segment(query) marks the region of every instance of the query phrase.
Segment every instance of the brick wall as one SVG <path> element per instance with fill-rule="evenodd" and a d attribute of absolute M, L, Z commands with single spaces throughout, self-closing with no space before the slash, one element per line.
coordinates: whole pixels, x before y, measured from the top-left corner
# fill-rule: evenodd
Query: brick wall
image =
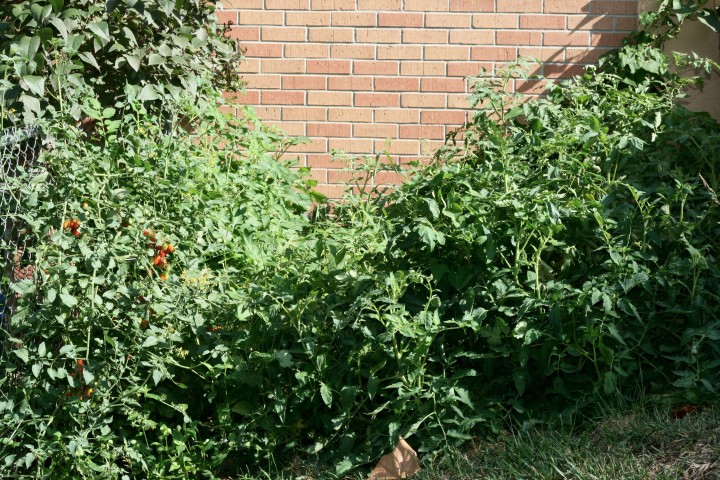
<path fill-rule="evenodd" d="M 374 154 L 387 149 L 397 163 L 426 157 L 438 147 L 447 132 L 463 123 L 467 114 L 467 77 L 515 59 L 518 55 L 533 57 L 545 62 L 540 73 L 554 78 L 572 75 L 621 42 L 622 38 L 636 26 L 638 2 L 623 0 L 223 0 L 218 18 L 233 25 L 230 34 L 244 46 L 246 58 L 239 68 L 249 88 L 240 102 L 256 106 L 261 118 L 282 128 L 287 134 L 308 136 L 312 142 L 294 149 L 302 165 L 310 166 L 324 193 L 337 198 L 342 192 L 341 182 L 349 177 L 340 163 L 330 161 L 332 149 L 359 154 Z M 532 94 L 542 91 L 540 83 L 516 82 L 515 89 Z M 392 183 L 398 180 L 388 173 L 377 183 Z"/>

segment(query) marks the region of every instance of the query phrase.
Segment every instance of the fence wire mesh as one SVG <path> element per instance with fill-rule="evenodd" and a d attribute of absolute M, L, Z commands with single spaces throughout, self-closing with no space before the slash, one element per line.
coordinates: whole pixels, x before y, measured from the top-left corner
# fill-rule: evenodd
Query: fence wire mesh
<path fill-rule="evenodd" d="M 22 212 L 23 200 L 17 190 L 17 184 L 14 180 L 34 171 L 41 146 L 41 141 L 38 130 L 33 127 L 18 128 L 14 127 L 0 131 L 0 262 L 2 266 L 0 273 L 0 328 L 6 332 L 11 332 L 11 320 L 16 308 L 16 296 L 10 287 L 11 283 L 34 278 L 32 247 L 29 242 L 28 228 L 18 215 Z M 5 356 L 5 342 L 0 342 L 0 358 Z"/>

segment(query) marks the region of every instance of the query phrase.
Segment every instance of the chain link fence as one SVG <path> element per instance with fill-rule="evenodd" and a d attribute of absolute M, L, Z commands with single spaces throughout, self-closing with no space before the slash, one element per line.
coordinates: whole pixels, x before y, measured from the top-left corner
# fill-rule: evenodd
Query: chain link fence
<path fill-rule="evenodd" d="M 11 320 L 16 308 L 16 296 L 10 287 L 11 283 L 34 278 L 32 249 L 28 242 L 29 237 L 27 227 L 20 218 L 23 200 L 17 191 L 15 179 L 25 173 L 32 173 L 41 147 L 41 139 L 38 131 L 35 127 L 15 128 L 0 130 L 0 259 L 1 267 L 0 273 L 0 329 L 7 332 L 11 330 Z M 5 342 L 0 342 L 0 358 L 5 356 Z"/>

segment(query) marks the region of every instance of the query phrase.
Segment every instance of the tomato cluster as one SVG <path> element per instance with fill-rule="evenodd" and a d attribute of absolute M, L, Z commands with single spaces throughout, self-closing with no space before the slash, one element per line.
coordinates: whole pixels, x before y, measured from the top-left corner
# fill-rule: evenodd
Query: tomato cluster
<path fill-rule="evenodd" d="M 148 248 L 154 249 L 153 266 L 160 272 L 158 277 L 162 280 L 167 280 L 170 271 L 169 256 L 175 251 L 175 247 L 170 243 L 165 241 L 160 244 L 157 243 L 157 238 L 155 232 L 151 229 L 147 229 L 142 232 L 144 236 L 148 237 Z"/>
<path fill-rule="evenodd" d="M 69 219 L 71 220 L 66 220 L 63 224 L 63 228 L 66 230 L 70 231 L 75 237 L 77 237 L 81 234 L 79 229 L 81 224 L 79 220 L 77 219 Z"/>
<path fill-rule="evenodd" d="M 76 378 L 80 385 L 76 387 L 69 390 L 65 395 L 68 397 L 78 396 L 81 400 L 85 398 L 89 398 L 94 390 L 91 387 L 85 384 L 84 375 L 85 361 L 81 359 L 78 359 L 75 371 L 70 373 L 70 377 Z"/>

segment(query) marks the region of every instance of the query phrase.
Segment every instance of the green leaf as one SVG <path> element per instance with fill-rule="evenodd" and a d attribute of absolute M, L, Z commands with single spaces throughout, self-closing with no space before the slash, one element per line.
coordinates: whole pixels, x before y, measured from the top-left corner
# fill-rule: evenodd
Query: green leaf
<path fill-rule="evenodd" d="M 720 32 L 720 9 L 716 10 L 708 9 L 702 9 L 698 14 L 697 19 L 712 30 L 716 32 Z"/>
<path fill-rule="evenodd" d="M 148 348 L 156 345 L 159 343 L 159 339 L 155 336 L 154 335 L 146 338 L 142 345 L 143 348 Z"/>
<path fill-rule="evenodd" d="M 86 63 L 90 65 L 95 67 L 97 70 L 101 70 L 101 69 L 95 58 L 93 54 L 89 52 L 80 52 L 79 54 L 78 52 L 78 57 Z"/>
<path fill-rule="evenodd" d="M 152 373 L 153 380 L 156 386 L 160 383 L 164 377 L 164 376 L 163 372 L 159 369 L 154 369 Z"/>
<path fill-rule="evenodd" d="M 141 59 L 136 55 L 129 54 L 125 56 L 125 58 L 128 63 L 135 71 L 139 71 L 141 63 Z"/>
<path fill-rule="evenodd" d="M 45 78 L 40 76 L 26 75 L 21 78 L 25 84 L 30 91 L 41 97 L 44 95 L 45 89 Z"/>
<path fill-rule="evenodd" d="M 333 406 L 332 405 L 332 392 L 330 388 L 324 383 L 322 383 L 320 388 L 320 392 L 323 402 L 329 407 Z"/>
<path fill-rule="evenodd" d="M 108 23 L 104 21 L 100 21 L 88 25 L 87 28 L 94 34 L 96 38 L 100 40 L 100 44 L 104 47 L 112 40 L 109 31 L 109 27 Z"/>
<path fill-rule="evenodd" d="M 22 348 L 18 349 L 12 350 L 13 353 L 25 363 L 28 363 L 29 359 L 29 353 L 27 349 L 25 348 Z"/>
<path fill-rule="evenodd" d="M 276 352 L 275 356 L 279 363 L 282 368 L 287 368 L 293 365 L 292 355 L 286 350 L 282 350 L 277 352 Z"/>
<path fill-rule="evenodd" d="M 67 306 L 71 308 L 77 305 L 78 304 L 78 300 L 73 296 L 67 293 L 60 293 L 60 297 L 63 303 Z"/>
<path fill-rule="evenodd" d="M 371 376 L 368 380 L 367 386 L 368 392 L 370 399 L 374 398 L 377 392 L 379 382 L 377 377 L 373 376 Z"/>
<path fill-rule="evenodd" d="M 606 372 L 604 378 L 603 390 L 606 395 L 613 393 L 616 389 L 617 385 L 617 375 L 612 372 Z"/>
<path fill-rule="evenodd" d="M 143 101 L 150 101 L 159 100 L 160 98 L 152 84 L 146 84 L 142 89 L 140 93 L 137 98 Z"/>

